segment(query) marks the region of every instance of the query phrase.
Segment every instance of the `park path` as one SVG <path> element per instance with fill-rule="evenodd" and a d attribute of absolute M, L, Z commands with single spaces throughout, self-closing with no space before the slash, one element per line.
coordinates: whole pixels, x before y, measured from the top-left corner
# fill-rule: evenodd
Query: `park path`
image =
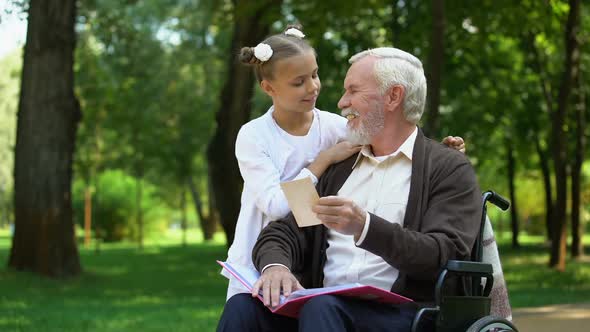
<path fill-rule="evenodd" d="M 531 308 L 521 308 L 513 310 L 513 321 L 520 332 L 550 332 L 558 331 L 565 332 L 590 331 L 590 303 L 584 303 L 580 304 L 570 304 L 552 305 L 543 307 Z"/>

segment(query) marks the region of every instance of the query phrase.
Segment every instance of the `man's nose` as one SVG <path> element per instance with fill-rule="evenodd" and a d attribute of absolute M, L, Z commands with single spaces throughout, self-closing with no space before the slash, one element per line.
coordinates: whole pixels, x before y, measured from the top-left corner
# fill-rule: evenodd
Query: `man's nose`
<path fill-rule="evenodd" d="M 337 105 L 339 109 L 344 109 L 350 106 L 350 102 L 348 96 L 347 98 L 346 94 L 343 94 L 339 101 Z"/>

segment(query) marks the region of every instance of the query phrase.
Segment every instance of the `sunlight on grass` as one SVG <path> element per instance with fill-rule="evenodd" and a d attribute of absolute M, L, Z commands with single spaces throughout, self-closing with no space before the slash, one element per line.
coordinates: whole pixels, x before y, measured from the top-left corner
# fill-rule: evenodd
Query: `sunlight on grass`
<path fill-rule="evenodd" d="M 147 239 L 143 250 L 139 250 L 137 244 L 132 242 L 116 243 L 99 243 L 98 252 L 94 241 L 87 249 L 80 242 L 80 256 L 84 272 L 78 277 L 64 281 L 48 279 L 29 273 L 0 269 L 0 331 L 172 331 L 176 332 L 191 331 L 214 331 L 225 300 L 227 280 L 221 276 L 215 259 L 225 259 L 226 251 L 223 234 L 217 234 L 213 241 L 197 244 L 200 232 L 190 230 L 186 247 L 182 245 L 182 237 L 180 231 L 162 235 L 157 240 Z M 10 245 L 8 229 L 1 229 L 0 234 L 0 261 L 7 262 Z"/>
<path fill-rule="evenodd" d="M 8 310 L 13 309 L 26 309 L 28 306 L 28 304 L 22 300 L 13 300 L 13 301 L 5 299 L 1 297 L 0 298 L 1 302 L 2 300 L 2 307 L 8 309 Z"/>
<path fill-rule="evenodd" d="M 139 250 L 137 244 L 132 242 L 114 243 L 93 243 L 85 248 L 80 242 L 80 256 L 84 271 L 80 276 L 65 281 L 48 279 L 29 273 L 0 269 L 0 331 L 175 331 L 214 331 L 225 301 L 227 280 L 219 274 L 220 268 L 214 260 L 226 258 L 226 249 L 223 233 L 216 234 L 215 240 L 205 243 L 199 243 L 200 232 L 189 230 L 187 245 L 182 247 L 182 234 L 175 229 L 154 239 L 146 239 L 144 250 Z M 549 304 L 587 302 L 590 297 L 590 265 L 588 260 L 579 262 L 569 260 L 566 271 L 562 273 L 546 268 L 549 256 L 542 237 L 521 236 L 521 249 L 511 249 L 509 236 L 499 236 L 501 258 L 513 307 L 537 306 Z M 8 257 L 10 242 L 8 230 L 4 229 L 0 231 L 0 260 L 5 262 Z"/>
<path fill-rule="evenodd" d="M 553 304 L 568 303 L 588 302 L 590 298 L 590 264 L 568 259 L 565 272 L 559 272 L 548 268 L 549 256 L 549 247 L 543 242 L 545 238 L 539 237 L 523 236 L 519 239 L 522 247 L 518 249 L 511 248 L 509 238 L 502 238 L 499 249 L 512 306 L 516 308 L 521 307 L 540 306 Z"/>
<path fill-rule="evenodd" d="M 5 315 L 0 316 L 0 331 L 11 331 L 11 329 L 18 331 L 30 330 L 32 323 L 29 319 L 27 319 L 26 315 L 14 315 L 9 311 L 5 311 Z"/>
<path fill-rule="evenodd" d="M 154 296 L 152 296 L 141 295 L 136 297 L 128 299 L 123 300 L 119 300 L 114 303 L 115 305 L 124 306 L 147 305 L 154 305 L 163 304 L 167 302 L 163 298 Z"/>

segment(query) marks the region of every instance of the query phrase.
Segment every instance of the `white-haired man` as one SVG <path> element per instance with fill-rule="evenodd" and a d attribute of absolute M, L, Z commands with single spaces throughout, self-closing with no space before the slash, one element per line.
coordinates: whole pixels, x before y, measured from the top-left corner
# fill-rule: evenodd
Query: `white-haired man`
<path fill-rule="evenodd" d="M 435 282 L 439 271 L 448 259 L 468 259 L 478 231 L 478 221 L 481 215 L 480 192 L 474 170 L 465 156 L 425 137 L 417 126 L 423 112 L 426 96 L 426 82 L 421 62 L 411 54 L 395 48 L 379 48 L 362 52 L 352 57 L 344 83 L 345 93 L 337 104 L 348 121 L 349 140 L 364 145 L 360 153 L 330 168 L 319 180 L 317 188 L 321 198 L 313 209 L 324 225 L 299 228 L 291 215 L 266 227 L 261 234 L 253 251 L 253 261 L 262 274 L 255 285 L 252 295 L 262 290 L 267 306 L 277 305 L 280 290 L 287 294 L 298 288 L 325 287 L 357 282 L 396 292 L 416 300 L 414 304 L 397 306 L 380 304 L 375 302 L 327 295 L 315 297 L 306 303 L 297 320 L 271 314 L 259 301 L 248 294 L 233 297 L 226 304 L 217 331 L 245 330 L 250 331 L 276 330 L 309 331 L 409 331 L 415 312 L 421 303 L 433 302 Z"/>

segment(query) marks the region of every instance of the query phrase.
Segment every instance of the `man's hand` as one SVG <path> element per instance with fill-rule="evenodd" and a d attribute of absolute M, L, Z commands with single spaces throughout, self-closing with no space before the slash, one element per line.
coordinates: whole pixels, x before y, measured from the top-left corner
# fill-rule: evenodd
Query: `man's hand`
<path fill-rule="evenodd" d="M 465 143 L 462 137 L 456 136 L 448 136 L 443 139 L 442 143 L 448 146 L 449 147 L 459 151 L 463 153 L 465 153 L 466 150 Z"/>
<path fill-rule="evenodd" d="M 321 197 L 316 205 L 312 209 L 325 226 L 340 233 L 348 235 L 354 235 L 355 241 L 358 239 L 364 227 L 366 218 L 366 212 L 355 204 L 353 201 L 342 197 L 334 196 L 328 196 L 326 197 Z"/>
<path fill-rule="evenodd" d="M 303 288 L 299 282 L 289 270 L 283 266 L 272 266 L 265 269 L 263 273 L 253 286 L 252 291 L 252 296 L 254 297 L 258 296 L 260 289 L 262 289 L 264 305 L 268 307 L 276 307 L 279 303 L 279 296 L 282 288 L 284 296 L 289 296 L 291 292 Z"/>

